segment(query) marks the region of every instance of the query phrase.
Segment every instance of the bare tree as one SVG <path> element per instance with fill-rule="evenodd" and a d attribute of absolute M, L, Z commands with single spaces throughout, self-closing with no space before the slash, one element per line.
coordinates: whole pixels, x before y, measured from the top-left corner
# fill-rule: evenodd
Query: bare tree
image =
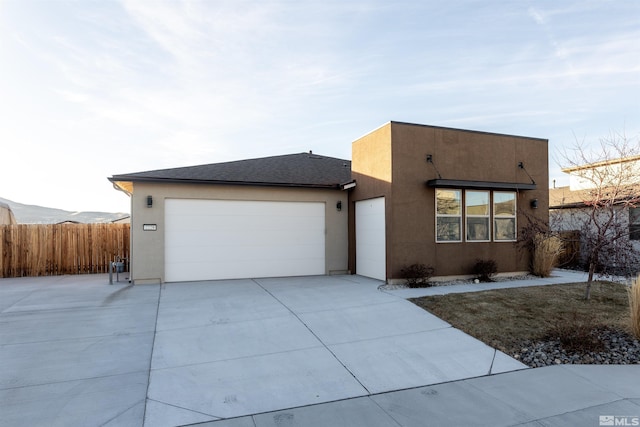
<path fill-rule="evenodd" d="M 597 150 L 588 150 L 583 144 L 577 143 L 573 149 L 563 154 L 563 170 L 571 175 L 572 189 L 562 203 L 562 209 L 554 210 L 550 218 L 552 228 L 558 230 L 579 229 L 581 236 L 582 256 L 588 268 L 588 278 L 584 299 L 589 299 L 594 274 L 597 270 L 607 273 L 613 273 L 637 262 L 638 255 L 633 243 L 630 239 L 629 208 L 635 208 L 640 203 L 640 145 L 637 138 L 629 138 L 623 133 L 613 133 L 601 139 Z"/>

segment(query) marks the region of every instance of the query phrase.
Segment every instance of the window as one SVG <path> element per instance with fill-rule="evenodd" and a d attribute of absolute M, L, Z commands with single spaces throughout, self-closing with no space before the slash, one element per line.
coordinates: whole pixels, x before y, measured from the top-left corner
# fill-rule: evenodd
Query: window
<path fill-rule="evenodd" d="M 461 230 L 462 226 L 461 222 L 462 214 L 462 190 L 436 189 L 436 242 L 461 242 Z"/>
<path fill-rule="evenodd" d="M 467 190 L 465 193 L 466 232 L 466 241 L 490 241 L 490 193 L 487 191 L 476 191 Z"/>
<path fill-rule="evenodd" d="M 516 192 L 493 192 L 493 200 L 494 236 L 494 241 L 516 241 Z"/>
<path fill-rule="evenodd" d="M 436 189 L 436 242 L 462 242 L 465 235 L 464 242 L 512 242 L 517 240 L 517 227 L 516 192 L 510 191 L 465 190 L 463 200 L 463 191 L 459 189 Z M 630 232 L 640 241 L 640 207 L 636 214 L 630 213 Z M 632 218 L 635 218 L 635 229 L 631 224 Z M 462 208 L 464 204 L 464 224 Z"/>
<path fill-rule="evenodd" d="M 640 206 L 635 208 L 629 208 L 629 238 L 632 240 L 640 240 Z"/>

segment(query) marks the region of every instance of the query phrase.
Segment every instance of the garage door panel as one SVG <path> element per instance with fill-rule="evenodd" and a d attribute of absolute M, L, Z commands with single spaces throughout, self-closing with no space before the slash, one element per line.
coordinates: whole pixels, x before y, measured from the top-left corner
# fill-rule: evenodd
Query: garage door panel
<path fill-rule="evenodd" d="M 165 281 L 203 280 L 254 277 L 268 277 L 325 274 L 325 203 L 239 201 L 167 199 L 165 203 Z"/>

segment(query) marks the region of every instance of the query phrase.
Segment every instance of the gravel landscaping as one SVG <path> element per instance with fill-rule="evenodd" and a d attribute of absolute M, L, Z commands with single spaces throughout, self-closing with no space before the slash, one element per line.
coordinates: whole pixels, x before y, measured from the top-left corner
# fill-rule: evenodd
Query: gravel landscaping
<path fill-rule="evenodd" d="M 640 364 L 640 341 L 631 334 L 629 326 L 629 310 L 626 284 L 607 282 L 594 282 L 590 301 L 584 300 L 584 283 L 525 287 L 423 297 L 411 299 L 414 303 L 494 348 L 498 349 L 531 367 L 540 367 L 559 364 Z"/>
<path fill-rule="evenodd" d="M 603 344 L 603 348 L 599 351 L 577 350 L 567 351 L 558 339 L 540 340 L 522 340 L 520 350 L 512 353 L 512 357 L 531 367 L 539 367 L 557 364 L 640 364 L 640 341 L 634 338 L 626 332 L 618 329 L 604 327 L 593 329 L 592 336 L 599 342 Z"/>

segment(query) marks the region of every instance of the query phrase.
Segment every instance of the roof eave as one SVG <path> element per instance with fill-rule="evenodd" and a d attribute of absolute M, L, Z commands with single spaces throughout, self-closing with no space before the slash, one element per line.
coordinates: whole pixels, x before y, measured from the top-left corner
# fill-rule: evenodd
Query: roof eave
<path fill-rule="evenodd" d="M 333 189 L 341 189 L 341 183 L 331 184 L 303 183 L 258 182 L 241 181 L 207 180 L 186 179 L 172 178 L 158 178 L 122 176 L 113 176 L 108 180 L 115 184 L 119 182 L 143 183 L 172 184 L 186 184 L 209 185 L 229 185 L 248 186 L 271 187 L 304 188 Z"/>

